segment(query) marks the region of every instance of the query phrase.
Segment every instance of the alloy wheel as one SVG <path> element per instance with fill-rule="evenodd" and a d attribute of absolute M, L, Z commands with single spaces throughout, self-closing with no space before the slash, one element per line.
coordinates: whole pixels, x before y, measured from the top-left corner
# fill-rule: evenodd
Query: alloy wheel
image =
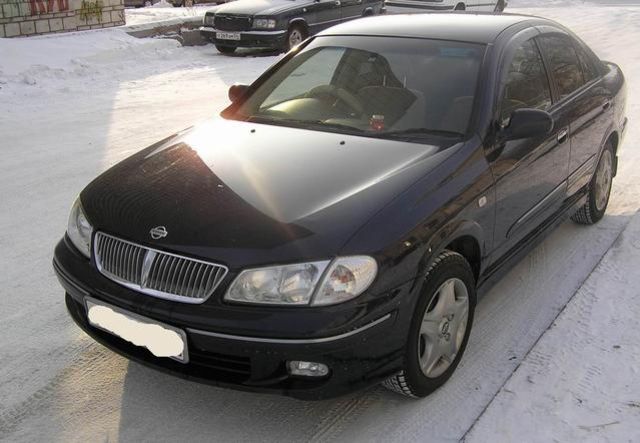
<path fill-rule="evenodd" d="M 469 298 L 467 289 L 463 281 L 457 278 L 450 278 L 441 285 L 436 292 L 430 304 L 425 311 L 419 333 L 418 359 L 423 373 L 427 378 L 436 378 L 446 371 L 453 362 L 461 347 L 464 339 L 468 323 L 469 307 Z"/>
<path fill-rule="evenodd" d="M 289 47 L 292 48 L 297 45 L 303 41 L 303 37 L 302 33 L 299 29 L 295 28 L 290 31 L 289 36 Z"/>
<path fill-rule="evenodd" d="M 595 200 L 597 211 L 602 211 L 606 206 L 609 196 L 612 183 L 612 158 L 611 151 L 607 149 L 604 151 L 596 172 L 595 189 Z"/>

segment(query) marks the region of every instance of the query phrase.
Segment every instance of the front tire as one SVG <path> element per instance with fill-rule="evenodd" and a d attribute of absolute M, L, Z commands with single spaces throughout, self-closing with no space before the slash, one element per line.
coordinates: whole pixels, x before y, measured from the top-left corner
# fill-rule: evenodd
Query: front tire
<path fill-rule="evenodd" d="M 462 11 L 466 10 L 466 7 L 464 3 L 459 3 L 455 6 L 454 11 Z"/>
<path fill-rule="evenodd" d="M 603 217 L 608 205 L 611 190 L 613 175 L 614 154 L 611 142 L 607 142 L 601 156 L 593 176 L 589 184 L 587 202 L 571 216 L 571 219 L 578 224 L 589 225 L 597 223 Z"/>
<path fill-rule="evenodd" d="M 463 354 L 470 334 L 476 302 L 475 280 L 471 267 L 462 255 L 445 249 L 435 260 L 426 273 L 421 295 L 412 318 L 408 340 L 405 349 L 403 368 L 400 372 L 383 382 L 384 386 L 403 395 L 416 398 L 425 397 L 441 386 L 451 377 Z"/>
<path fill-rule="evenodd" d="M 235 52 L 237 48 L 236 47 L 232 47 L 226 46 L 215 45 L 216 48 L 220 53 L 225 54 L 231 54 Z"/>
<path fill-rule="evenodd" d="M 503 12 L 505 8 L 504 1 L 505 0 L 499 0 L 497 3 L 495 10 L 495 12 Z"/>
<path fill-rule="evenodd" d="M 299 44 L 307 38 L 307 33 L 303 26 L 299 25 L 292 25 L 289 29 L 287 36 L 286 47 L 286 51 L 290 50 L 294 47 Z"/>

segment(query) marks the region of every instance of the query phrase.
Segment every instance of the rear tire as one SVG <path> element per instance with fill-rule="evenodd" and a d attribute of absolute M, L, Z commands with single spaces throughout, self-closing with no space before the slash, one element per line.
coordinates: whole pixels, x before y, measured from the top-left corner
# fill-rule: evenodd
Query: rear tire
<path fill-rule="evenodd" d="M 497 3 L 495 10 L 495 12 L 503 12 L 505 8 L 504 1 L 505 0 L 499 0 Z"/>
<path fill-rule="evenodd" d="M 445 383 L 451 376 L 462 358 L 471 330 L 476 302 L 475 279 L 471 267 L 462 255 L 445 249 L 435 260 L 426 273 L 420 298 L 417 304 L 411 323 L 402 370 L 382 383 L 388 389 L 408 397 L 419 398 L 427 396 Z"/>
<path fill-rule="evenodd" d="M 594 224 L 601 220 L 605 213 L 608 205 L 611 189 L 613 176 L 614 155 L 612 143 L 608 141 L 603 151 L 593 176 L 588 186 L 588 191 L 587 202 L 570 217 L 576 223 L 586 225 Z"/>
<path fill-rule="evenodd" d="M 215 46 L 218 51 L 223 54 L 227 54 L 225 55 L 231 54 L 235 52 L 237 48 L 236 47 L 222 46 L 216 44 Z"/>
<path fill-rule="evenodd" d="M 466 7 L 464 3 L 459 3 L 455 6 L 454 10 L 457 11 L 462 11 L 466 10 Z"/>

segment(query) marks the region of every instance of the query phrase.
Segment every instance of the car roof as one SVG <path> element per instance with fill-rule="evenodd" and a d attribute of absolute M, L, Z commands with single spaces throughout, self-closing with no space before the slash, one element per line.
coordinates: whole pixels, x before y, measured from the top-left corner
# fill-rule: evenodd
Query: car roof
<path fill-rule="evenodd" d="M 382 15 L 355 20 L 334 26 L 318 34 L 321 35 L 358 35 L 369 36 L 374 35 L 463 41 L 486 44 L 495 41 L 499 34 L 511 26 L 529 21 L 533 25 L 545 24 L 550 25 L 557 25 L 553 22 L 538 17 L 516 14 L 472 13 L 432 13 L 394 14 Z"/>

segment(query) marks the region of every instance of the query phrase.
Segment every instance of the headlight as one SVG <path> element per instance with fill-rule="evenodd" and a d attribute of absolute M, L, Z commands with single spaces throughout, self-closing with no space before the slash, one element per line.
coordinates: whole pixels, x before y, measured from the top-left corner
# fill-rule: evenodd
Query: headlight
<path fill-rule="evenodd" d="M 349 300 L 356 297 L 366 290 L 372 283 L 377 273 L 377 262 L 372 258 L 367 256 L 340 257 L 333 261 L 314 297 L 312 305 L 327 305 L 339 303 Z"/>
<path fill-rule="evenodd" d="M 212 14 L 206 14 L 204 18 L 204 25 L 207 26 L 214 26 L 215 18 L 216 17 Z"/>
<path fill-rule="evenodd" d="M 68 222 L 67 233 L 73 244 L 78 250 L 86 256 L 90 258 L 90 245 L 93 228 L 86 217 L 82 209 L 80 199 L 77 198 L 72 207 Z"/>
<path fill-rule="evenodd" d="M 306 305 L 328 305 L 343 302 L 356 297 L 367 289 L 373 281 L 377 272 L 377 265 L 374 258 L 363 256 L 337 258 L 332 261 L 322 261 L 246 270 L 240 273 L 229 288 L 225 296 L 225 300 L 257 304 Z"/>
<path fill-rule="evenodd" d="M 253 22 L 253 27 L 257 29 L 271 29 L 275 28 L 276 24 L 276 20 L 272 19 L 255 19 Z"/>

